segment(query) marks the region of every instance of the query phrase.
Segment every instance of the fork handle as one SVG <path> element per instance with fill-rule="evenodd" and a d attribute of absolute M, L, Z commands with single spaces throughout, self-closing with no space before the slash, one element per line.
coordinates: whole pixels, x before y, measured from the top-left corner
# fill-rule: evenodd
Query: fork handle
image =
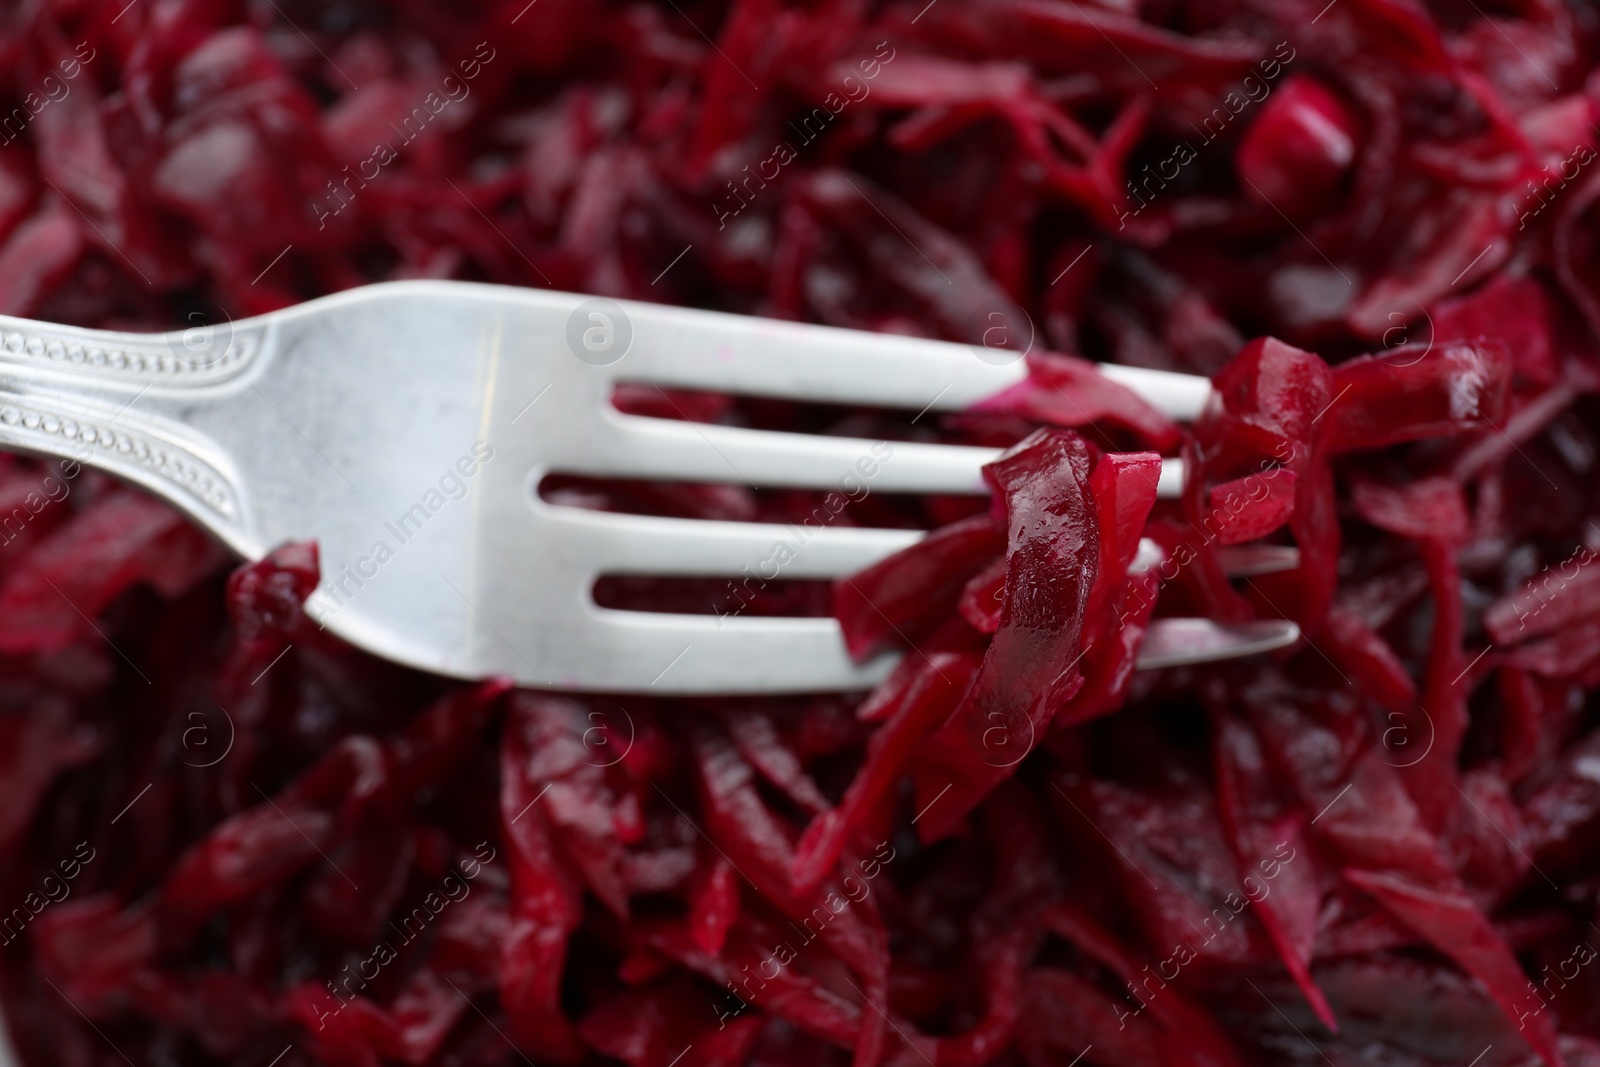
<path fill-rule="evenodd" d="M 139 334 L 83 329 L 0 315 L 0 448 L 78 461 L 148 489 L 184 511 L 238 550 L 254 555 L 244 496 L 226 451 L 186 424 L 182 414 L 249 372 L 263 348 L 265 327 L 224 325 L 163 334 Z M 132 402 L 146 396 L 150 401 L 135 412 Z"/>

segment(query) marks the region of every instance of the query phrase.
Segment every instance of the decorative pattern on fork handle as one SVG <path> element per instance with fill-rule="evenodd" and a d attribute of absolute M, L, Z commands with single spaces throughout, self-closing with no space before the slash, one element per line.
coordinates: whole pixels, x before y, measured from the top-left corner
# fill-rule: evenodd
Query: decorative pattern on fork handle
<path fill-rule="evenodd" d="M 128 409 L 137 394 L 121 399 L 101 391 L 108 385 L 119 395 L 132 386 L 171 390 L 200 389 L 221 384 L 246 372 L 263 352 L 264 331 L 259 327 L 221 326 L 201 354 L 184 346 L 184 333 L 138 336 L 12 320 L 0 326 L 0 447 L 71 458 L 144 485 L 180 503 L 186 501 L 212 516 L 211 526 L 218 531 L 244 529 L 242 495 L 221 450 L 199 433 L 167 417 Z M 90 386 L 93 392 L 82 396 L 60 395 L 49 380 L 58 376 Z"/>
<path fill-rule="evenodd" d="M 200 455 L 201 445 L 179 439 L 173 427 L 151 428 L 143 418 L 130 418 L 131 425 L 122 425 L 123 416 L 116 416 L 117 425 L 83 407 L 0 390 L 0 444 L 36 453 L 69 454 L 105 471 L 128 476 L 144 471 L 158 475 L 177 489 L 216 513 L 223 520 L 234 524 L 240 516 L 239 495 L 233 481 Z M 75 441 L 94 448 L 94 452 L 72 451 Z"/>
<path fill-rule="evenodd" d="M 117 380 L 156 382 L 174 387 L 212 385 L 231 379 L 246 370 L 261 350 L 261 330 L 249 329 L 233 333 L 231 324 L 216 329 L 229 331 L 225 348 L 198 361 L 181 356 L 183 335 L 156 335 L 147 340 L 107 340 L 105 335 L 64 326 L 47 332 L 37 329 L 0 331 L 0 360 L 45 369 L 86 369 Z"/>

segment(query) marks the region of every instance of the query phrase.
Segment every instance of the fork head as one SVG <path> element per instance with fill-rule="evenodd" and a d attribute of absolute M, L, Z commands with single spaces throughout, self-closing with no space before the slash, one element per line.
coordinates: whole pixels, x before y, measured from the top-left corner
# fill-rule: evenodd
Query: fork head
<path fill-rule="evenodd" d="M 325 573 L 310 610 L 327 629 L 373 652 L 429 671 L 466 678 L 505 673 L 528 685 L 615 692 L 742 693 L 840 690 L 870 686 L 886 674 L 893 657 L 854 664 L 832 619 L 665 615 L 600 609 L 590 593 L 601 573 L 724 577 L 744 586 L 782 578 L 829 578 L 854 571 L 916 540 L 915 532 L 861 529 L 831 523 L 844 499 L 866 492 L 984 492 L 978 470 L 994 450 L 775 433 L 623 415 L 608 403 L 617 381 L 923 410 L 959 410 L 1024 378 L 1026 368 L 959 345 L 542 291 L 448 282 L 409 282 L 369 286 L 233 325 L 213 337 L 111 335 L 59 329 L 69 360 L 42 360 L 10 382 L 33 403 L 59 412 L 108 452 L 102 465 L 165 494 L 252 559 L 285 540 L 317 539 Z M 547 504 L 537 494 L 544 475 L 558 473 L 827 489 L 824 508 L 797 526 L 686 521 L 592 512 Z M 1205 381 L 1171 376 L 1151 385 L 1180 416 L 1204 402 Z M 67 365 L 114 345 L 171 352 L 93 371 Z M 118 465 L 125 436 L 152 459 Z M 54 448 L 11 438 L 16 447 Z"/>
<path fill-rule="evenodd" d="M 448 283 L 404 283 L 369 287 L 237 325 L 263 334 L 255 366 L 174 415 L 232 456 L 247 507 L 239 547 L 253 556 L 286 539 L 317 538 L 325 574 L 310 611 L 326 628 L 372 651 L 431 671 L 465 677 L 508 673 L 525 684 L 622 692 L 773 692 L 858 688 L 878 681 L 892 662 L 851 663 L 833 620 L 664 615 L 599 609 L 590 592 L 601 573 L 721 576 L 747 584 L 775 578 L 829 578 L 858 569 L 911 542 L 915 534 L 831 526 L 831 511 L 798 526 L 695 522 L 581 511 L 542 502 L 538 485 L 549 472 L 817 488 L 857 497 L 863 491 L 982 491 L 978 470 L 990 451 L 777 434 L 622 416 L 608 402 L 618 380 L 847 402 L 925 406 L 940 390 L 939 408 L 959 407 L 1019 379 L 1022 369 L 985 363 L 963 348 L 907 339 L 879 341 L 861 334 L 548 292 Z"/>

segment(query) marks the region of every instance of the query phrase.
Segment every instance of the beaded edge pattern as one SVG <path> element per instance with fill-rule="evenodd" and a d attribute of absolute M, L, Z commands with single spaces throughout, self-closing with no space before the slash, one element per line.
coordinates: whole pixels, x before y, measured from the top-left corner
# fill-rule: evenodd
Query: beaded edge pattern
<path fill-rule="evenodd" d="M 181 447 L 145 433 L 107 426 L 49 410 L 30 399 L 0 392 L 0 433 L 13 432 L 25 440 L 30 436 L 52 437 L 97 446 L 105 452 L 113 454 L 120 465 L 135 465 L 155 472 L 229 520 L 236 519 L 238 512 L 234 491 L 228 479 Z M 43 449 L 55 453 L 56 448 Z"/>
<path fill-rule="evenodd" d="M 129 376 L 156 376 L 178 380 L 209 381 L 229 377 L 245 367 L 257 353 L 259 339 L 255 330 L 230 337 L 227 347 L 218 357 L 203 364 L 184 358 L 167 345 L 107 343 L 64 335 L 50 336 L 30 331 L 0 330 L 0 359 L 12 359 L 28 364 L 51 364 L 87 367 Z"/>

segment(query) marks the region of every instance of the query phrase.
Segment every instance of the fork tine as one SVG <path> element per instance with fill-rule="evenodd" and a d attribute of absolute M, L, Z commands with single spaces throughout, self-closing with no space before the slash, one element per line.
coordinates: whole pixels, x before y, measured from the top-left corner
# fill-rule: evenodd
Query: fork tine
<path fill-rule="evenodd" d="M 827 437 L 623 416 L 613 452 L 605 458 L 605 470 L 613 474 L 747 483 L 757 488 L 787 486 L 842 490 L 845 477 L 885 492 L 936 493 L 986 493 L 979 468 L 998 454 L 996 450 L 958 446 L 878 442 L 852 438 Z"/>
<path fill-rule="evenodd" d="M 987 494 L 979 468 L 999 455 L 998 449 L 797 434 L 613 414 L 608 417 L 614 427 L 551 466 L 561 472 L 617 477 L 744 483 L 756 488 L 801 487 L 847 491 L 846 478 L 875 492 Z M 1175 498 L 1183 480 L 1182 460 L 1165 459 L 1157 494 Z"/>
<path fill-rule="evenodd" d="M 858 666 L 848 657 L 838 623 L 833 619 L 677 616 L 621 611 L 599 611 L 593 620 L 612 659 L 617 692 L 698 693 L 841 691 L 871 687 L 887 675 L 897 657 L 887 653 Z M 1139 670 L 1191 665 L 1257 654 L 1288 646 L 1300 638 L 1293 622 L 1265 620 L 1230 626 L 1203 619 L 1171 618 L 1152 621 L 1137 659 Z"/>
<path fill-rule="evenodd" d="M 1243 578 L 1295 570 L 1300 566 L 1300 551 L 1293 546 L 1252 543 L 1220 548 L 1219 556 L 1223 569 L 1232 577 Z"/>
<path fill-rule="evenodd" d="M 831 578 L 858 571 L 920 540 L 925 535 L 917 530 L 691 520 L 586 511 L 574 508 L 552 507 L 541 509 L 539 522 L 552 524 L 563 541 L 579 545 L 594 573 L 699 576 L 737 576 L 747 569 L 766 580 Z M 832 521 L 833 516 L 824 510 L 823 521 Z"/>
<path fill-rule="evenodd" d="M 1012 354 L 1006 350 L 888 334 L 872 334 L 813 325 L 628 302 L 625 309 L 634 321 L 634 344 L 615 372 L 618 377 L 681 387 L 839 403 L 870 404 L 919 410 L 957 411 L 1023 380 L 1027 371 L 1019 350 L 1013 362 L 997 365 L 989 360 Z M 1136 368 L 1108 367 L 1105 372 L 1173 419 L 1194 420 L 1210 395 L 1210 382 L 1200 377 Z M 1016 342 L 1029 344 L 1032 324 L 1018 324 Z"/>
<path fill-rule="evenodd" d="M 923 539 L 923 531 L 824 525 L 834 517 L 824 511 L 814 525 L 712 521 L 631 515 L 546 505 L 540 508 L 539 522 L 551 524 L 563 543 L 575 545 L 591 573 L 696 576 L 736 576 L 748 571 L 765 580 L 834 578 L 861 570 Z M 1298 551 L 1280 546 L 1241 546 L 1246 551 L 1223 549 L 1223 568 L 1233 577 L 1253 576 L 1298 567 Z M 1165 557 L 1156 542 L 1142 538 L 1134 571 L 1149 569 Z"/>
<path fill-rule="evenodd" d="M 1289 646 L 1299 640 L 1300 633 L 1296 624 L 1287 620 L 1266 619 L 1233 624 L 1218 623 L 1206 618 L 1165 618 L 1152 621 L 1140 648 L 1137 665 L 1141 670 L 1191 665 L 1258 654 Z"/>
<path fill-rule="evenodd" d="M 693 693 L 763 693 L 841 691 L 870 688 L 886 677 L 898 657 L 890 653 L 857 666 L 847 653 L 838 622 L 824 618 L 755 618 L 669 615 L 601 609 L 589 622 L 608 661 L 604 676 L 613 678 L 618 692 Z"/>

